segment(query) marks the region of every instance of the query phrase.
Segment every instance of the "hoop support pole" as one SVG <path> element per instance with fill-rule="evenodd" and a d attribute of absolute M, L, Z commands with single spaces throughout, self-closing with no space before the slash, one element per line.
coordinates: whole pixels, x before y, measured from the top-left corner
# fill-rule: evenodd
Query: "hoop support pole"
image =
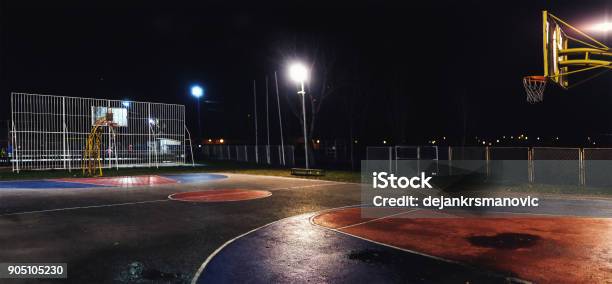
<path fill-rule="evenodd" d="M 548 46 L 547 39 L 548 19 L 547 21 L 548 16 L 548 12 L 545 10 L 541 13 L 543 13 L 543 29 L 542 33 L 543 39 L 543 50 L 544 72 L 544 76 L 547 77 L 549 76 L 548 57 Z"/>

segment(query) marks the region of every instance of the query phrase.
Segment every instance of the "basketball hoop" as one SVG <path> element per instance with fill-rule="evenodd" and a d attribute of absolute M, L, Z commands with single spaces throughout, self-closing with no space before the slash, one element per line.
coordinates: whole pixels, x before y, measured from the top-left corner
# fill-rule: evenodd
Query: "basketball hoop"
<path fill-rule="evenodd" d="M 527 102 L 532 103 L 537 103 L 543 101 L 543 95 L 546 85 L 548 79 L 544 76 L 527 76 L 523 78 L 523 83 L 525 90 L 527 94 Z"/>
<path fill-rule="evenodd" d="M 119 124 L 113 121 L 113 113 L 109 112 L 101 118 L 95 121 L 87 138 L 83 156 L 83 162 L 82 167 L 84 175 L 93 176 L 103 176 L 102 166 L 102 159 L 111 159 L 112 149 L 115 148 L 115 160 L 118 161 L 116 147 L 116 135 L 115 130 Z M 103 139 L 103 127 L 108 127 L 110 136 L 108 142 L 109 151 L 107 157 L 105 157 L 102 151 Z"/>

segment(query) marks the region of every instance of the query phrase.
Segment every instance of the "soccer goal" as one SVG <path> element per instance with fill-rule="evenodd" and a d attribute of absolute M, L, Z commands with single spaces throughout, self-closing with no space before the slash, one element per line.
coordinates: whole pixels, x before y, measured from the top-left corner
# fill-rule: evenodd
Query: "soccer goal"
<path fill-rule="evenodd" d="M 13 151 L 12 166 L 13 171 L 54 169 L 81 170 L 90 169 L 93 164 L 95 168 L 146 167 L 185 165 L 188 156 L 192 157 L 188 164 L 194 164 L 190 136 L 185 125 L 184 105 L 71 97 L 21 93 L 11 93 L 11 142 Z"/>

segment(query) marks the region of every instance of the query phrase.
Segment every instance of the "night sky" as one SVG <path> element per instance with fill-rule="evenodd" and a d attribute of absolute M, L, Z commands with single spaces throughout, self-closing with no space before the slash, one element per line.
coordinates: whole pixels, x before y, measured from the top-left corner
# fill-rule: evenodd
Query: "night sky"
<path fill-rule="evenodd" d="M 299 122 L 290 109 L 296 103 L 296 86 L 287 79 L 287 63 L 296 59 L 328 67 L 328 85 L 336 90 L 326 98 L 317 117 L 314 137 L 322 139 L 349 139 L 351 130 L 354 137 L 374 145 L 385 138 L 395 143 L 421 143 L 433 137 L 446 136 L 457 141 L 463 136 L 530 135 L 573 137 L 596 136 L 612 132 L 612 72 L 566 92 L 549 84 L 543 105 L 526 104 L 521 77 L 542 74 L 541 10 L 545 9 L 579 28 L 595 21 L 612 18 L 612 1 L 430 1 L 426 4 L 403 1 L 167 1 L 156 4 L 152 1 L 0 1 L 0 92 L 4 101 L 1 119 L 9 119 L 9 96 L 11 91 L 35 93 L 185 104 L 189 128 L 197 127 L 195 100 L 189 94 L 190 85 L 198 83 L 207 89 L 201 113 L 205 137 L 218 137 L 248 143 L 253 141 L 253 79 L 257 80 L 260 139 L 265 139 L 265 75 L 270 76 L 270 116 L 272 143 L 278 144 L 276 103 L 273 75 L 277 70 L 286 135 L 289 140 L 301 136 Z M 317 93 L 323 80 L 314 71 L 307 91 Z M 608 45 L 612 45 L 612 35 L 592 34 Z"/>

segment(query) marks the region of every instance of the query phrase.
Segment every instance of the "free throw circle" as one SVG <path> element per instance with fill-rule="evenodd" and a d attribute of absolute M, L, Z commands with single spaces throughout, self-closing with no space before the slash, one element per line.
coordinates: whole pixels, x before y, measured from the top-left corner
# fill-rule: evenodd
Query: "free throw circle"
<path fill-rule="evenodd" d="M 190 192 L 176 193 L 169 196 L 168 199 L 174 200 L 192 202 L 220 202 L 239 201 L 263 198 L 268 197 L 273 194 L 270 191 L 262 190 L 234 189 L 218 189 L 212 190 Z"/>

